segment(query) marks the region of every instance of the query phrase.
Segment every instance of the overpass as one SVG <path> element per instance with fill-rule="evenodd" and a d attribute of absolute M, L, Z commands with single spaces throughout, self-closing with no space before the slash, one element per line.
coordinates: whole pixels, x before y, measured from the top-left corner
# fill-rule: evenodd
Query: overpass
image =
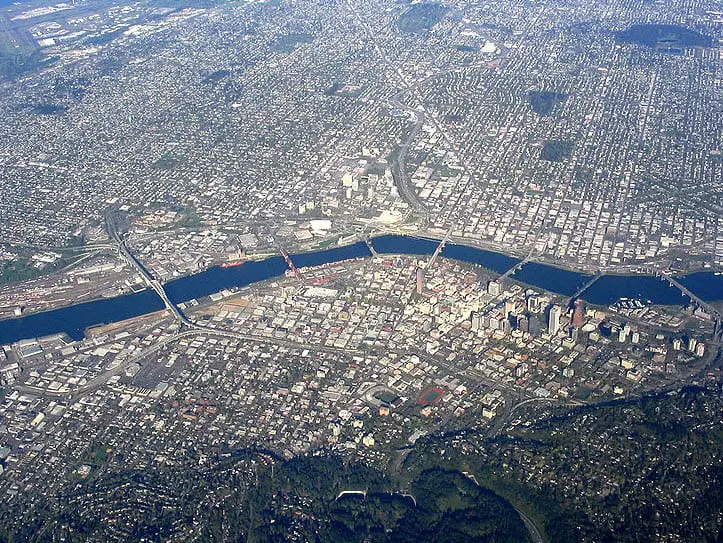
<path fill-rule="evenodd" d="M 346 496 L 356 496 L 361 495 L 365 500 L 367 495 L 367 490 L 343 490 L 345 491 L 341 491 L 335 499 L 335 501 Z"/>
<path fill-rule="evenodd" d="M 364 241 L 369 249 L 373 257 L 379 256 L 376 250 L 373 246 L 370 237 L 369 238 L 368 236 L 364 238 Z"/>
<path fill-rule="evenodd" d="M 450 226 L 445 235 L 436 248 L 434 252 L 430 258 L 424 270 L 429 270 L 433 265 L 440 254 L 446 245 L 449 241 L 451 237 L 453 226 Z"/>
<path fill-rule="evenodd" d="M 406 170 L 406 156 L 411 144 L 419 134 L 425 121 L 424 113 L 407 106 L 399 101 L 398 96 L 406 92 L 406 89 L 389 99 L 389 106 L 407 112 L 415 123 L 412 129 L 406 139 L 399 148 L 396 157 L 391 160 L 391 170 L 393 179 L 400 196 L 410 207 L 415 212 L 423 217 L 427 216 L 428 212 L 427 208 L 417 194 Z"/>
<path fill-rule="evenodd" d="M 290 256 L 288 252 L 285 248 L 281 247 L 280 251 L 289 269 L 293 272 L 295 276 L 298 281 L 303 282 L 303 277 L 298 269 L 295 265 Z"/>
<path fill-rule="evenodd" d="M 163 302 L 167 310 L 173 315 L 174 319 L 187 326 L 193 327 L 194 325 L 180 310 L 170 299 L 162 285 L 158 280 L 154 279 L 139 259 L 129 251 L 124 241 L 120 236 L 110 216 L 106 216 L 106 223 L 107 231 L 110 237 L 116 244 L 120 257 L 131 266 L 140 274 L 147 286 L 156 292 Z"/>
<path fill-rule="evenodd" d="M 696 304 L 707 311 L 713 316 L 718 319 L 722 318 L 720 312 L 701 299 L 673 277 L 669 275 L 664 275 L 664 278 L 673 286 L 679 289 L 683 294 L 687 296 Z"/>
<path fill-rule="evenodd" d="M 671 275 L 664 275 L 663 277 L 673 286 L 677 288 L 694 303 L 712 316 L 714 320 L 714 341 L 718 341 L 723 333 L 723 325 L 722 327 L 723 316 L 718 310 L 697 296 L 677 280 Z"/>
<path fill-rule="evenodd" d="M 598 272 L 591 278 L 580 287 L 575 292 L 570 298 L 571 301 L 581 296 L 581 294 L 589 288 L 596 282 L 604 275 L 602 272 Z"/>
<path fill-rule="evenodd" d="M 176 320 L 188 326 L 193 326 L 193 324 L 169 298 L 165 290 L 162 285 L 158 280 L 154 279 L 142 264 L 127 248 L 124 242 L 120 241 L 118 246 L 119 252 L 123 259 L 136 269 L 143 278 L 145 283 L 158 294 L 165 306 L 170 312 Z"/>
<path fill-rule="evenodd" d="M 526 257 L 522 260 L 516 264 L 499 277 L 496 280 L 500 283 L 504 282 L 504 280 L 512 275 L 517 271 L 523 267 L 528 263 L 533 260 L 535 249 L 535 245 L 534 243 Z M 543 250 L 544 253 L 544 247 Z"/>

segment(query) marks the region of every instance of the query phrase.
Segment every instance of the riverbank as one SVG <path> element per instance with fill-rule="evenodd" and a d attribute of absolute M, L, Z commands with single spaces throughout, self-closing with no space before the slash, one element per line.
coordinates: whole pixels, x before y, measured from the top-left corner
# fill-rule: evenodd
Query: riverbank
<path fill-rule="evenodd" d="M 82 338 L 85 329 L 103 323 L 107 324 L 160 310 L 163 305 L 156 293 L 147 289 L 133 294 L 101 299 L 17 318 L 0 321 L 0 345 L 24 339 L 64 332 L 76 340 Z M 168 297 L 175 304 L 183 303 L 228 289 L 241 288 L 283 275 L 288 267 L 282 256 L 274 256 L 258 261 L 249 261 L 240 266 L 228 267 L 215 266 L 198 273 L 173 280 L 163 285 Z M 638 299 L 646 303 L 662 305 L 682 305 L 690 302 L 682 292 L 659 277 L 646 275 L 604 275 L 584 292 L 584 297 L 589 303 L 606 306 L 622 298 Z M 570 296 L 591 279 L 592 275 L 529 261 L 510 278 L 536 288 L 566 296 Z M 477 265 L 501 274 L 520 263 L 521 259 L 472 246 L 449 243 L 442 252 L 441 256 Z M 372 257 L 372 252 L 365 242 L 360 241 L 350 245 L 290 255 L 297 269 L 341 262 L 350 259 Z M 439 241 L 402 235 L 386 235 L 373 238 L 370 242 L 377 254 L 431 256 L 439 245 Z M 688 289 L 706 301 L 723 300 L 723 276 L 704 272 L 678 278 Z"/>

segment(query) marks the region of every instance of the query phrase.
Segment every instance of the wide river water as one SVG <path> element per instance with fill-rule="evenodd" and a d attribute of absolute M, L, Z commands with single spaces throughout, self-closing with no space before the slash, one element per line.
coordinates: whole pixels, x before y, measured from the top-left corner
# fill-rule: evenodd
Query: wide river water
<path fill-rule="evenodd" d="M 87 328 L 101 324 L 107 324 L 146 314 L 163 309 L 163 303 L 154 291 L 147 289 L 137 293 L 92 301 L 13 319 L 0 321 L 0 344 L 64 332 L 75 339 L 81 339 Z M 177 304 L 235 287 L 239 288 L 283 275 L 288 268 L 280 255 L 263 260 L 227 268 L 216 266 L 199 273 L 171 281 L 164 285 L 170 299 Z M 584 299 L 595 305 L 608 305 L 621 298 L 636 298 L 663 305 L 683 304 L 688 301 L 679 290 L 658 277 L 639 275 L 605 275 L 584 292 Z M 528 285 L 568 296 L 573 294 L 592 276 L 548 265 L 531 262 L 526 264 L 511 277 Z M 468 246 L 449 243 L 442 252 L 442 256 L 482 266 L 501 274 L 521 261 L 517 258 Z M 438 245 L 436 241 L 396 235 L 387 235 L 371 239 L 377 253 L 387 254 L 431 255 Z M 346 259 L 372 256 L 366 243 L 359 242 L 352 245 L 290 256 L 298 268 L 338 262 Z M 712 272 L 701 272 L 679 277 L 679 281 L 703 300 L 710 301 L 723 300 L 723 275 L 716 275 Z"/>

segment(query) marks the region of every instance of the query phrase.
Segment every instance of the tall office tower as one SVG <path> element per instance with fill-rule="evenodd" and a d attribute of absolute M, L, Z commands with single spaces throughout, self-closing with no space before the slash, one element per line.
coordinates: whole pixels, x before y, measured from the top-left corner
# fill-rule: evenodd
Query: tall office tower
<path fill-rule="evenodd" d="M 560 326 L 560 322 L 561 310 L 560 306 L 552 305 L 550 308 L 548 320 L 548 333 L 553 336 L 557 334 Z"/>

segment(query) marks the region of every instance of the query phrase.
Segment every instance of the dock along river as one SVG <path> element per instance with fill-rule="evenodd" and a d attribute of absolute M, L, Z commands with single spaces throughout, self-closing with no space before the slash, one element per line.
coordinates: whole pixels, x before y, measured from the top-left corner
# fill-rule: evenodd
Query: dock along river
<path fill-rule="evenodd" d="M 77 340 L 82 338 L 87 328 L 103 324 L 108 324 L 158 311 L 165 307 L 155 291 L 146 289 L 136 293 L 101 299 L 17 318 L 0 321 L 0 344 L 8 344 L 19 340 L 63 333 Z M 275 256 L 259 261 L 250 261 L 240 266 L 226 267 L 214 266 L 202 272 L 170 281 L 164 287 L 171 301 L 178 304 L 219 292 L 225 289 L 240 288 L 281 276 L 286 272 L 287 266 L 282 256 Z M 622 298 L 637 299 L 661 305 L 674 305 L 687 303 L 688 299 L 677 289 L 660 277 L 641 275 L 604 275 L 590 286 L 583 294 L 584 299 L 595 305 L 608 305 Z M 529 261 L 510 278 L 535 287 L 570 297 L 593 276 L 544 264 Z M 502 275 L 521 260 L 504 254 L 450 242 L 442 251 L 441 256 L 481 266 Z M 363 241 L 352 245 L 290 255 L 298 268 L 334 263 L 349 259 L 371 257 L 370 249 Z M 379 254 L 433 255 L 439 241 L 400 235 L 383 235 L 370 240 L 374 248 Z M 710 272 L 699 272 L 679 277 L 679 281 L 691 291 L 705 301 L 723 300 L 723 276 Z"/>

